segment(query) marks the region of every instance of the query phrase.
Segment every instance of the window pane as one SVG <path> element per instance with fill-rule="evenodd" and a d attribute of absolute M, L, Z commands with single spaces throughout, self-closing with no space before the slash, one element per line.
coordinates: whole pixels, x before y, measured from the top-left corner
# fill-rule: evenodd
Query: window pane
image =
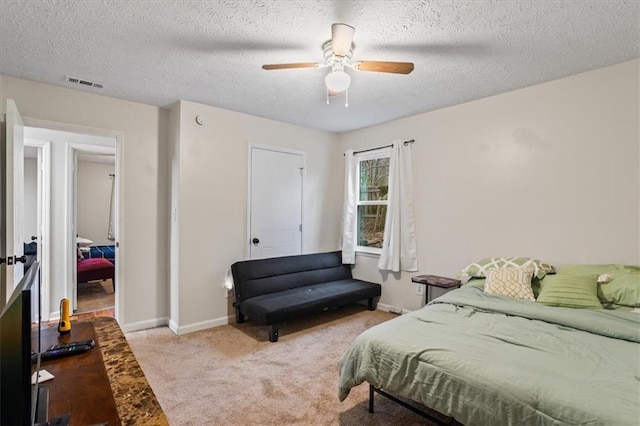
<path fill-rule="evenodd" d="M 360 161 L 360 201 L 383 200 L 387 200 L 389 167 L 389 157 L 384 158 L 374 159 Z"/>
<path fill-rule="evenodd" d="M 381 205 L 379 206 L 358 206 L 358 232 L 357 237 L 359 246 L 365 246 L 378 248 L 382 248 L 382 244 L 383 240 L 387 206 Z"/>

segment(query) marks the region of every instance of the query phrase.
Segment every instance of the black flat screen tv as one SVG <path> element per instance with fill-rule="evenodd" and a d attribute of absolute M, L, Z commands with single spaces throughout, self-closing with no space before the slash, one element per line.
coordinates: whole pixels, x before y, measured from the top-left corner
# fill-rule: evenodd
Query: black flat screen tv
<path fill-rule="evenodd" d="M 34 262 L 14 290 L 10 298 L 0 314 L 0 425 L 35 425 L 35 416 L 38 394 L 38 385 L 31 385 L 31 375 L 39 368 L 40 340 L 40 302 L 39 262 Z M 32 363 L 32 354 L 35 354 L 35 362 Z"/>

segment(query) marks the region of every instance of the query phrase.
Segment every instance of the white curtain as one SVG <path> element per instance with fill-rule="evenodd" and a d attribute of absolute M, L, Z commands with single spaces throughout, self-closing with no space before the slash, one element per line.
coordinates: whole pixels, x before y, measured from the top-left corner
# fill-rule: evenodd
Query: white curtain
<path fill-rule="evenodd" d="M 397 272 L 401 270 L 406 271 L 417 271 L 418 269 L 415 228 L 411 162 L 411 145 L 404 146 L 402 141 L 398 140 L 393 143 L 391 151 L 389 173 L 388 205 L 386 216 L 383 246 L 378 265 L 379 269 Z"/>
<path fill-rule="evenodd" d="M 343 210 L 342 227 L 342 242 L 341 246 L 342 254 L 342 262 L 345 264 L 355 264 L 355 239 L 356 203 L 356 196 L 358 180 L 356 174 L 357 165 L 355 156 L 353 150 L 347 150 L 344 155 L 345 159 L 345 177 Z"/>
<path fill-rule="evenodd" d="M 115 175 L 110 175 L 112 182 L 109 217 L 108 228 L 108 234 L 107 238 L 112 241 L 115 241 L 116 237 L 115 236 L 115 223 L 114 225 L 115 219 Z"/>

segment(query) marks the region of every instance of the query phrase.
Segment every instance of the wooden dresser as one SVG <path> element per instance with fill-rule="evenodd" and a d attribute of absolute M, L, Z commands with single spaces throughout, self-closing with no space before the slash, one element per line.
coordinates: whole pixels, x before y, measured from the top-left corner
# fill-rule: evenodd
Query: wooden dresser
<path fill-rule="evenodd" d="M 71 413 L 70 425 L 79 425 L 106 424 L 111 425 L 168 425 L 167 419 L 115 319 L 105 317 L 82 322 L 72 322 L 71 335 L 59 336 L 56 326 L 44 327 L 42 331 L 42 346 L 44 350 L 52 344 L 92 339 L 96 342 L 96 347 L 82 354 L 42 362 L 42 367 L 54 375 L 54 379 L 43 383 L 49 390 L 49 417 L 59 416 L 66 413 Z"/>

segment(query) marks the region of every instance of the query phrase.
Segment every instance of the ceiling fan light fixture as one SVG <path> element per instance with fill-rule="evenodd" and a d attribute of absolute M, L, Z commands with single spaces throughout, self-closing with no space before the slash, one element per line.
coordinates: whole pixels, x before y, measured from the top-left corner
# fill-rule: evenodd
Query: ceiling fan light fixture
<path fill-rule="evenodd" d="M 344 56 L 348 55 L 351 49 L 352 42 L 355 30 L 355 28 L 349 25 L 341 23 L 336 23 L 332 25 L 332 41 L 333 53 L 338 56 Z"/>
<path fill-rule="evenodd" d="M 337 92 L 341 92 L 347 90 L 350 84 L 351 77 L 345 72 L 341 70 L 333 71 L 326 76 L 325 81 L 327 87 L 330 91 Z"/>
<path fill-rule="evenodd" d="M 345 107 L 348 106 L 348 93 L 351 77 L 344 71 L 345 67 L 353 70 L 360 71 L 400 74 L 408 74 L 412 72 L 415 64 L 408 62 L 373 61 L 360 61 L 352 62 L 353 48 L 353 37 L 355 30 L 352 26 L 341 23 L 334 23 L 332 27 L 332 37 L 321 45 L 325 62 L 317 63 L 292 63 L 266 64 L 261 67 L 266 70 L 292 69 L 299 68 L 331 68 L 330 72 L 324 77 L 327 90 L 326 95 L 327 105 L 331 96 L 335 97 L 345 93 Z"/>

